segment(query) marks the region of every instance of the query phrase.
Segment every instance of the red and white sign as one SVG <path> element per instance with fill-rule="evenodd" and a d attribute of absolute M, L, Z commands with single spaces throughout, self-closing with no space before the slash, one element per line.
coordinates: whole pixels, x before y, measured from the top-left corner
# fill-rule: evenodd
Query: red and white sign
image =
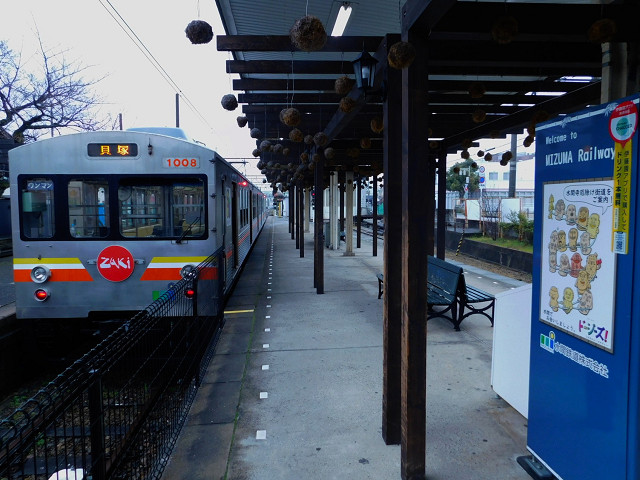
<path fill-rule="evenodd" d="M 609 126 L 609 131 L 610 135 L 614 141 L 624 146 L 629 139 L 632 138 L 636 131 L 638 124 L 638 111 L 635 105 L 632 101 L 626 101 L 617 106 L 610 117 Z"/>
<path fill-rule="evenodd" d="M 120 282 L 125 280 L 130 277 L 133 272 L 135 263 L 132 254 L 124 247 L 116 245 L 112 245 L 102 250 L 98 256 L 97 267 L 100 274 L 106 279 L 113 282 Z"/>

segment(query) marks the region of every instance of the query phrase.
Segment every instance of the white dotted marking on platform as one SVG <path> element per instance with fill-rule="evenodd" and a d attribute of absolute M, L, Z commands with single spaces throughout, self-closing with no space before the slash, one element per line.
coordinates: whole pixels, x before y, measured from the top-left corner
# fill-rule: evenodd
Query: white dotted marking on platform
<path fill-rule="evenodd" d="M 492 281 L 494 282 L 492 283 L 497 285 L 499 283 L 495 281 Z"/>
<path fill-rule="evenodd" d="M 269 365 L 262 365 L 262 370 L 264 371 L 269 370 Z"/>
<path fill-rule="evenodd" d="M 264 330 L 265 332 L 269 332 L 272 330 L 269 328 L 265 328 Z"/>
<path fill-rule="evenodd" d="M 484 278 L 481 276 L 476 277 L 479 279 L 480 279 Z"/>
<path fill-rule="evenodd" d="M 269 303 L 267 306 L 266 304 L 266 308 L 271 308 L 271 306 Z"/>
<path fill-rule="evenodd" d="M 273 290 L 270 288 L 269 288 L 266 290 L 270 292 Z"/>
<path fill-rule="evenodd" d="M 269 299 L 273 298 L 269 295 L 265 298 Z"/>
<path fill-rule="evenodd" d="M 260 392 L 260 399 L 264 399 L 268 398 L 268 392 Z"/>
<path fill-rule="evenodd" d="M 270 319 L 271 317 L 272 316 L 269 315 L 265 316 L 266 319 Z"/>
<path fill-rule="evenodd" d="M 266 349 L 268 349 L 269 348 L 269 344 L 267 343 L 265 344 L 263 344 L 263 348 Z"/>
<path fill-rule="evenodd" d="M 256 439 L 259 440 L 265 440 L 266 438 L 266 430 L 257 430 L 256 435 Z"/>
<path fill-rule="evenodd" d="M 273 282 L 268 282 L 268 285 L 271 285 L 272 283 Z M 270 291 L 270 290 L 271 289 L 267 290 Z"/>

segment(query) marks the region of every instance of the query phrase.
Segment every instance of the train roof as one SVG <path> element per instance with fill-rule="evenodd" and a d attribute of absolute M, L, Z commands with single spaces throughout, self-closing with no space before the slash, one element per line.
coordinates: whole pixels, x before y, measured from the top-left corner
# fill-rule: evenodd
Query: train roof
<path fill-rule="evenodd" d="M 187 136 L 186 132 L 182 129 L 177 127 L 133 127 L 125 130 L 127 131 L 144 133 L 157 134 L 185 140 L 193 142 L 193 139 Z"/>

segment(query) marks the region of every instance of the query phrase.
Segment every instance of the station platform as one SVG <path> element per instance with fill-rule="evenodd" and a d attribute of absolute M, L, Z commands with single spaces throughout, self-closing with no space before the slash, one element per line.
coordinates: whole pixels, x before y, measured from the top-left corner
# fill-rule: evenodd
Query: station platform
<path fill-rule="evenodd" d="M 400 446 L 386 446 L 382 436 L 382 300 L 377 298 L 378 288 L 376 274 L 382 270 L 382 240 L 378 240 L 378 256 L 372 257 L 372 237 L 362 236 L 362 246 L 351 256 L 344 256 L 344 250 L 324 250 L 325 293 L 319 296 L 313 286 L 313 234 L 305 235 L 305 257 L 301 259 L 288 230 L 287 218 L 270 217 L 225 309 L 225 322 L 217 348 L 161 479 L 192 479 L 270 480 L 275 479 L 400 479 Z M 531 478 L 515 460 L 526 454 L 526 420 L 491 389 L 492 326 L 485 317 L 474 315 L 465 319 L 457 333 L 446 319 L 434 318 L 427 323 L 427 404 L 426 473 L 429 480 L 526 480 Z M 467 282 L 495 294 L 524 284 L 518 281 L 465 266 Z"/>

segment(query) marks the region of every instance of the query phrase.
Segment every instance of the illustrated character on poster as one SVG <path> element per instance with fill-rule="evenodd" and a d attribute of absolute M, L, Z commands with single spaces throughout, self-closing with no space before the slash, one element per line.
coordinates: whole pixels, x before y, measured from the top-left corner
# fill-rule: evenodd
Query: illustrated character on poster
<path fill-rule="evenodd" d="M 558 271 L 559 274 L 564 277 L 568 275 L 570 271 L 570 262 L 569 258 L 567 254 L 563 253 L 560 257 L 560 259 Z"/>
<path fill-rule="evenodd" d="M 554 197 L 552 193 L 549 198 L 548 219 L 552 219 L 553 218 L 554 208 Z"/>
<path fill-rule="evenodd" d="M 591 282 L 596 276 L 597 270 L 601 268 L 602 260 L 598 259 L 598 253 L 594 253 L 587 256 L 585 270 L 588 274 Z"/>
<path fill-rule="evenodd" d="M 576 227 L 569 229 L 568 238 L 568 247 L 572 252 L 576 252 L 578 247 L 578 241 L 579 233 Z"/>
<path fill-rule="evenodd" d="M 584 315 L 588 315 L 589 311 L 593 309 L 593 296 L 590 290 L 586 290 L 579 299 L 578 311 Z"/>
<path fill-rule="evenodd" d="M 582 295 L 588 290 L 590 290 L 591 286 L 591 282 L 589 277 L 589 273 L 585 270 L 581 270 L 578 274 L 575 286 L 577 287 L 578 295 Z"/>
<path fill-rule="evenodd" d="M 569 287 L 566 287 L 563 292 L 562 309 L 566 312 L 564 313 L 569 314 L 573 308 L 573 304 L 574 294 L 573 290 Z"/>
<path fill-rule="evenodd" d="M 590 236 L 588 232 L 585 231 L 580 234 L 580 249 L 582 254 L 584 255 L 588 255 L 590 254 L 592 250 L 591 245 L 591 241 Z"/>
<path fill-rule="evenodd" d="M 550 236 L 549 249 L 550 254 L 556 254 L 558 250 L 558 230 L 553 230 Z"/>
<path fill-rule="evenodd" d="M 556 202 L 555 207 L 555 219 L 558 220 L 562 220 L 564 216 L 565 212 L 565 203 L 563 199 L 560 199 Z"/>
<path fill-rule="evenodd" d="M 588 228 L 587 227 L 589 216 L 589 211 L 588 207 L 583 206 L 579 208 L 578 213 L 576 225 L 579 230 L 584 231 Z"/>
<path fill-rule="evenodd" d="M 557 312 L 559 308 L 559 301 L 558 303 L 559 296 L 559 292 L 556 286 L 552 286 L 550 289 L 549 294 L 550 298 L 549 305 L 555 313 L 556 312 Z"/>
<path fill-rule="evenodd" d="M 571 257 L 571 269 L 570 274 L 572 277 L 577 278 L 580 271 L 583 270 L 582 262 L 582 258 L 580 254 L 576 252 Z"/>
<path fill-rule="evenodd" d="M 575 225 L 577 220 L 577 213 L 576 206 L 573 204 L 568 204 L 566 210 L 566 221 L 568 225 Z"/>
<path fill-rule="evenodd" d="M 555 273 L 558 269 L 557 258 L 557 254 L 553 252 L 553 255 L 550 251 L 549 260 L 549 269 L 551 273 Z"/>
<path fill-rule="evenodd" d="M 567 250 L 566 235 L 566 234 L 564 230 L 560 230 L 559 232 L 558 230 L 558 251 L 563 252 Z"/>
<path fill-rule="evenodd" d="M 587 227 L 587 231 L 592 239 L 596 238 L 599 232 L 600 218 L 600 214 L 594 213 L 590 215 Z"/>

